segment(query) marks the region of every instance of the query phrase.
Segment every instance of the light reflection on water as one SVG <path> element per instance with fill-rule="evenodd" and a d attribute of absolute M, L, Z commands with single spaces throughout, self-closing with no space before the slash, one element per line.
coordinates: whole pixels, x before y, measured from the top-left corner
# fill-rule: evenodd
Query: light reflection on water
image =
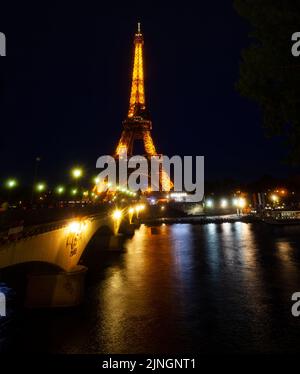
<path fill-rule="evenodd" d="M 290 314 L 292 292 L 300 291 L 299 275 L 300 255 L 300 228 L 272 228 L 267 226 L 241 223 L 225 223 L 220 225 L 213 224 L 201 225 L 182 224 L 164 225 L 152 228 L 142 225 L 132 238 L 126 242 L 126 250 L 122 255 L 116 254 L 102 257 L 96 272 L 94 270 L 88 285 L 85 304 L 81 311 L 38 316 L 38 321 L 30 316 L 24 321 L 24 336 L 29 329 L 33 330 L 32 340 L 39 339 L 39 344 L 50 351 L 98 353 L 126 353 L 203 352 L 257 352 L 300 351 L 297 341 L 300 337 L 300 321 Z M 27 343 L 26 349 L 35 350 L 36 343 Z M 100 248 L 89 248 L 101 252 Z M 50 333 L 55 328 L 56 334 Z M 41 328 L 43 333 L 37 333 Z"/>

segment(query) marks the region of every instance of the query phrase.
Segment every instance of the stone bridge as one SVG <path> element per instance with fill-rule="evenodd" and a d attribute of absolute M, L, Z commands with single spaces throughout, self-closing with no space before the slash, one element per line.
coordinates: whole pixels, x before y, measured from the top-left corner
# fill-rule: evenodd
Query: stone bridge
<path fill-rule="evenodd" d="M 70 306 L 79 304 L 82 300 L 84 289 L 84 278 L 87 268 L 78 264 L 81 257 L 89 242 L 96 233 L 101 231 L 111 235 L 108 244 L 109 249 L 118 249 L 121 240 L 120 228 L 127 233 L 134 234 L 134 225 L 130 225 L 128 215 L 119 213 L 114 216 L 107 213 L 101 213 L 84 217 L 74 218 L 47 224 L 30 227 L 16 234 L 15 238 L 2 238 L 0 245 L 0 269 L 8 268 L 17 265 L 27 263 L 43 263 L 53 265 L 58 271 L 35 273 L 28 274 L 27 279 L 26 306 L 31 307 Z"/>

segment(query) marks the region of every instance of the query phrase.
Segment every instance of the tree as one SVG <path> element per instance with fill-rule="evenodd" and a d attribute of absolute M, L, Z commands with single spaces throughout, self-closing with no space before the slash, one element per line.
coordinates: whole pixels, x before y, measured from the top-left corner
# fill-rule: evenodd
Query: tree
<path fill-rule="evenodd" d="M 291 50 L 293 43 L 291 39 L 293 34 L 300 31 L 300 0 L 234 0 L 235 8 L 241 16 L 247 19 L 252 28 L 251 36 L 252 42 L 250 46 L 242 52 L 242 59 L 240 67 L 240 76 L 237 88 L 241 94 L 255 100 L 261 106 L 263 118 L 263 124 L 269 135 L 278 135 L 284 137 L 289 147 L 289 159 L 296 164 L 300 164 L 300 58 L 293 57 Z"/>

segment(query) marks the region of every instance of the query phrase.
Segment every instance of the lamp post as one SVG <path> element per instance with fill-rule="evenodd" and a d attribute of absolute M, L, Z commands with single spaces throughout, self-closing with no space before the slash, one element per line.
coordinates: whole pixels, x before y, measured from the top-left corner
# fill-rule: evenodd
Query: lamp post
<path fill-rule="evenodd" d="M 77 194 L 78 191 L 77 188 L 73 188 L 71 191 L 72 196 L 78 195 Z"/>
<path fill-rule="evenodd" d="M 14 188 L 16 188 L 18 183 L 16 179 L 12 178 L 9 178 L 5 183 L 5 187 L 7 188 L 8 192 L 8 197 L 7 195 L 8 203 L 9 203 L 11 192 Z"/>
<path fill-rule="evenodd" d="M 82 169 L 78 167 L 76 167 L 72 169 L 71 172 L 72 177 L 76 180 L 77 180 L 82 177 L 83 173 Z"/>
<path fill-rule="evenodd" d="M 74 197 L 77 193 L 78 187 L 80 190 L 80 186 L 78 182 L 83 175 L 83 171 L 82 168 L 78 167 L 74 167 L 71 171 L 71 175 L 74 180 L 75 180 L 76 184 L 76 188 L 72 190 L 72 195 L 74 195 Z"/>
<path fill-rule="evenodd" d="M 58 197 L 58 201 L 62 201 L 59 199 L 61 199 L 61 195 L 64 194 L 65 191 L 65 187 L 61 185 L 58 185 L 55 189 L 55 191 L 56 195 L 60 196 Z"/>
<path fill-rule="evenodd" d="M 39 182 L 36 186 L 36 191 L 40 193 L 44 191 L 46 187 L 45 183 L 40 182 L 40 184 Z"/>
<path fill-rule="evenodd" d="M 17 180 L 15 179 L 8 179 L 6 182 L 6 187 L 11 190 L 12 189 L 17 186 Z"/>
<path fill-rule="evenodd" d="M 238 215 L 242 215 L 243 211 L 243 210 L 246 206 L 246 202 L 245 198 L 242 198 L 242 197 L 238 199 Z"/>
<path fill-rule="evenodd" d="M 135 211 L 133 207 L 130 207 L 128 210 L 129 223 L 132 224 L 132 220 L 134 212 Z"/>
<path fill-rule="evenodd" d="M 270 197 L 271 200 L 273 204 L 273 208 L 277 207 L 275 206 L 278 205 L 279 201 L 279 196 L 275 194 L 272 194 Z"/>
<path fill-rule="evenodd" d="M 112 218 L 114 223 L 114 234 L 117 235 L 118 233 L 122 218 L 123 214 L 123 212 L 121 210 L 117 209 L 116 208 L 112 214 Z"/>
<path fill-rule="evenodd" d="M 35 191 L 40 195 L 41 193 L 45 191 L 46 187 L 45 183 L 41 182 L 37 183 L 35 187 Z"/>
<path fill-rule="evenodd" d="M 30 204 L 31 202 L 31 206 L 33 204 L 34 194 L 35 187 L 36 181 L 38 174 L 39 162 L 40 164 L 41 159 L 40 157 L 36 157 L 35 160 L 34 172 L 33 181 L 31 197 Z"/>
<path fill-rule="evenodd" d="M 65 191 L 65 187 L 63 186 L 57 186 L 55 190 L 58 195 L 62 195 Z"/>

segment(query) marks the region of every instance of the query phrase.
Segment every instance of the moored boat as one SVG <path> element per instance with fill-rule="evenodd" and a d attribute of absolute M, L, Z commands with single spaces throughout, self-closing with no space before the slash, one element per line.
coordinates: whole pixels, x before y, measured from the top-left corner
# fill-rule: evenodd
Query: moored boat
<path fill-rule="evenodd" d="M 265 211 L 262 216 L 262 221 L 268 224 L 277 225 L 299 225 L 300 223 L 300 210 L 276 209 L 273 210 Z"/>

